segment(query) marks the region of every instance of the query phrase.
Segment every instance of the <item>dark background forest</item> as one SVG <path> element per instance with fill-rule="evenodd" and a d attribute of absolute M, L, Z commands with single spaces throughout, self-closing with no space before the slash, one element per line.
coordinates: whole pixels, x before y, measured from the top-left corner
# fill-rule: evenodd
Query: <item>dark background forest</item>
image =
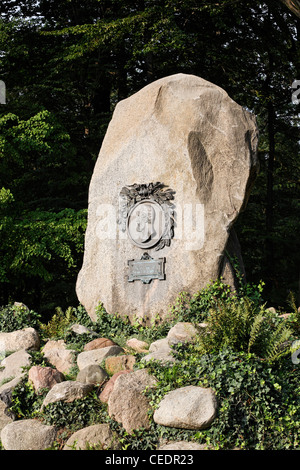
<path fill-rule="evenodd" d="M 300 76 L 300 54 L 298 42 L 300 26 L 299 2 L 295 1 L 185 0 L 158 1 L 154 0 L 39 0 L 17 1 L 2 1 L 0 8 L 0 79 L 6 84 L 6 103 L 0 106 L 0 306 L 16 300 L 47 316 L 57 306 L 64 308 L 78 304 L 75 292 L 76 278 L 82 262 L 87 215 L 88 187 L 101 144 L 116 103 L 134 93 L 153 80 L 175 73 L 195 74 L 224 88 L 232 99 L 256 114 L 260 133 L 259 149 L 260 171 L 246 209 L 235 226 L 241 245 L 248 281 L 252 283 L 265 282 L 264 297 L 269 305 L 285 307 L 290 291 L 299 300 L 299 237 L 300 231 L 299 202 L 299 126 L 300 104 L 292 100 L 293 84 Z"/>

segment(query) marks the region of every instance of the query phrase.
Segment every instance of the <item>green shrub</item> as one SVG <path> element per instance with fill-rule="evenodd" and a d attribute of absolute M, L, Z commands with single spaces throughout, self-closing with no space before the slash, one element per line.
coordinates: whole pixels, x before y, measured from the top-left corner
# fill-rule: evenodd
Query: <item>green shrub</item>
<path fill-rule="evenodd" d="M 147 393 L 152 405 L 153 412 L 167 392 L 180 387 L 192 385 L 204 387 L 210 387 L 215 391 L 218 402 L 218 409 L 217 416 L 210 428 L 202 431 L 190 431 L 153 426 L 161 437 L 173 440 L 183 439 L 190 440 L 218 449 L 227 449 L 237 447 L 241 449 L 267 449 L 271 450 L 294 449 L 299 447 L 300 429 L 300 414 L 299 389 L 300 369 L 294 369 L 290 359 L 283 359 L 275 364 L 270 364 L 257 358 L 255 354 L 233 351 L 229 348 L 200 356 L 197 349 L 193 344 L 177 346 L 177 363 L 169 369 L 154 361 L 147 364 L 149 373 L 155 375 L 158 380 L 158 386 Z"/>
<path fill-rule="evenodd" d="M 218 415 L 209 431 L 196 433 L 197 439 L 202 439 L 218 448 L 236 447 L 248 449 L 268 449 L 273 450 L 294 449 L 299 446 L 300 407 L 299 400 L 299 386 L 300 370 L 293 368 L 290 359 L 285 359 L 273 366 L 259 359 L 252 354 L 234 352 L 229 349 L 225 349 L 217 353 L 201 357 L 197 366 L 197 385 L 214 388 L 219 402 Z"/>
<path fill-rule="evenodd" d="M 43 399 L 48 390 L 40 390 L 40 394 L 36 394 L 33 385 L 29 382 L 27 377 L 24 377 L 14 388 L 12 392 L 12 403 L 10 407 L 10 411 L 15 415 L 16 419 L 28 419 L 33 418 L 39 415 L 39 414 Z"/>
<path fill-rule="evenodd" d="M 218 302 L 215 307 L 211 309 L 205 320 L 207 325 L 203 333 L 200 335 L 198 344 L 199 348 L 199 352 L 205 353 L 213 351 L 217 351 L 225 347 L 230 347 L 233 351 L 254 352 L 258 357 L 273 361 L 290 352 L 290 341 L 292 337 L 293 331 L 283 319 L 265 309 L 264 306 L 258 306 L 247 297 L 241 298 L 233 297 L 230 302 L 222 301 Z"/>
<path fill-rule="evenodd" d="M 69 307 L 65 312 L 59 307 L 56 308 L 56 313 L 52 317 L 47 324 L 41 324 L 41 330 L 44 337 L 54 339 L 64 339 L 69 332 L 69 328 L 75 323 L 79 323 L 84 326 L 91 328 L 93 328 L 93 323 L 83 306 L 79 305 L 77 308 Z"/>
<path fill-rule="evenodd" d="M 59 427 L 67 427 L 76 430 L 94 424 L 105 422 L 107 415 L 106 407 L 99 399 L 95 391 L 93 391 L 88 395 L 81 399 L 77 399 L 70 403 L 61 401 L 48 404 L 43 410 L 43 418 L 44 422 L 50 425 L 55 425 Z"/>
<path fill-rule="evenodd" d="M 27 308 L 26 306 L 22 305 L 16 305 L 10 304 L 0 308 L 0 332 L 11 332 L 25 328 L 30 327 L 38 329 L 40 324 L 40 315 L 36 312 Z"/>
<path fill-rule="evenodd" d="M 258 308 L 263 304 L 262 295 L 264 282 L 261 282 L 257 285 L 240 283 L 240 287 L 235 291 L 228 285 L 224 283 L 222 279 L 219 279 L 210 283 L 204 288 L 192 295 L 186 292 L 180 293 L 170 311 L 171 318 L 175 318 L 179 321 L 187 321 L 197 323 L 205 321 L 211 309 L 217 307 L 221 303 L 224 305 L 231 305 L 234 300 L 246 297 Z"/>

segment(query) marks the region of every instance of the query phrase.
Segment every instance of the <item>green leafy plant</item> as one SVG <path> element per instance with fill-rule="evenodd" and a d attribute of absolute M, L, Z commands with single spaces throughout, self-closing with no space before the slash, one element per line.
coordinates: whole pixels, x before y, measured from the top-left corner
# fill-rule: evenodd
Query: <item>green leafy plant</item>
<path fill-rule="evenodd" d="M 300 308 L 297 308 L 296 302 L 295 295 L 294 293 L 290 291 L 287 300 L 289 305 L 291 309 L 291 312 L 287 320 L 291 328 L 292 328 L 296 335 L 300 335 Z"/>
<path fill-rule="evenodd" d="M 76 319 L 73 313 L 73 307 L 68 308 L 65 313 L 60 307 L 56 307 L 56 313 L 55 313 L 47 324 L 42 325 L 41 329 L 45 337 L 56 339 L 63 337 L 67 328 L 73 323 L 75 323 Z"/>
<path fill-rule="evenodd" d="M 171 318 L 175 318 L 179 321 L 190 321 L 199 322 L 204 321 L 209 311 L 219 301 L 223 299 L 225 303 L 229 301 L 233 295 L 232 289 L 220 279 L 218 279 L 192 295 L 186 292 L 181 292 L 178 296 L 174 304 L 170 309 L 170 314 Z"/>
<path fill-rule="evenodd" d="M 96 331 L 104 337 L 108 337 L 115 338 L 122 335 L 129 336 L 137 332 L 137 326 L 131 323 L 129 317 L 125 316 L 121 316 L 117 314 L 109 314 L 105 309 L 101 302 L 97 307 L 95 311 L 97 317 L 96 324 Z"/>
<path fill-rule="evenodd" d="M 10 304 L 0 308 L 0 331 L 5 332 L 10 332 L 28 327 L 32 327 L 38 329 L 40 325 L 40 314 L 34 311 L 29 309 L 23 304 L 19 305 Z"/>
<path fill-rule="evenodd" d="M 166 335 L 170 327 L 170 322 L 166 320 L 162 320 L 156 317 L 149 326 L 146 324 L 146 320 L 140 319 L 134 319 L 131 321 L 129 317 L 116 314 L 109 314 L 105 309 L 101 302 L 95 310 L 97 317 L 97 319 L 93 329 L 101 336 L 111 338 L 119 344 L 123 345 L 125 339 L 134 336 L 149 341 L 153 341 Z"/>
<path fill-rule="evenodd" d="M 14 414 L 17 419 L 26 419 L 33 418 L 39 416 L 41 405 L 46 393 L 48 392 L 48 389 L 43 390 L 39 390 L 39 394 L 36 394 L 33 385 L 29 382 L 27 377 L 24 377 L 14 388 L 12 392 L 12 403 L 9 409 Z"/>
<path fill-rule="evenodd" d="M 80 305 L 76 308 L 72 307 L 68 307 L 65 312 L 64 312 L 60 306 L 55 309 L 55 313 L 48 322 L 47 324 L 41 324 L 41 330 L 44 336 L 49 338 L 58 339 L 67 338 L 69 333 L 69 337 L 73 337 L 69 330 L 72 325 L 76 323 L 80 323 L 81 325 L 86 326 L 93 329 L 93 323 L 83 306 Z"/>
<path fill-rule="evenodd" d="M 166 367 L 154 361 L 147 363 L 148 372 L 156 377 L 158 381 L 158 386 L 147 393 L 153 412 L 159 404 L 165 394 L 169 391 L 180 387 L 192 385 L 211 388 L 215 391 L 218 403 L 218 413 L 213 423 L 208 429 L 199 431 L 190 431 L 154 426 L 153 436 L 174 440 L 191 440 L 215 449 L 229 449 L 233 448 L 246 449 L 294 449 L 299 447 L 300 429 L 300 406 L 298 398 L 299 388 L 300 369 L 295 369 L 289 359 L 282 359 L 275 363 L 268 363 L 259 359 L 254 353 L 240 352 L 234 351 L 228 347 L 206 354 L 200 355 L 196 344 L 176 345 L 177 361 L 173 367 Z"/>
<path fill-rule="evenodd" d="M 198 343 L 199 350 L 205 353 L 213 351 L 217 351 L 225 347 L 229 347 L 234 351 L 254 352 L 258 357 L 273 361 L 290 352 L 290 341 L 292 337 L 292 329 L 281 319 L 261 306 L 258 307 L 253 301 L 246 297 L 242 298 L 233 297 L 230 302 L 220 301 L 215 307 L 211 309 L 206 319 L 207 326 L 204 331 L 200 336 Z"/>
<path fill-rule="evenodd" d="M 79 429 L 94 424 L 104 422 L 106 419 L 107 413 L 105 405 L 100 401 L 95 391 L 93 391 L 88 395 L 81 399 L 77 399 L 70 403 L 62 401 L 58 401 L 47 405 L 43 410 L 43 419 L 45 423 L 62 427 L 67 427 L 73 430 Z"/>

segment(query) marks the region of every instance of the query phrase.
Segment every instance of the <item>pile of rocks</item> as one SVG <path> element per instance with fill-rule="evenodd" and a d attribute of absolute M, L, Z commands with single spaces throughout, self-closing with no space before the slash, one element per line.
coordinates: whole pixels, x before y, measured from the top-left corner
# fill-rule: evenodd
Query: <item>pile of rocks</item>
<path fill-rule="evenodd" d="M 172 346 L 179 342 L 192 341 L 205 325 L 201 324 L 197 330 L 191 323 L 179 323 L 171 328 L 166 338 L 154 342 L 150 345 L 135 338 L 129 339 L 124 349 L 108 338 L 96 338 L 86 344 L 82 352 L 78 354 L 73 350 L 69 349 L 63 340 L 50 340 L 41 348 L 38 332 L 32 328 L 28 328 L 10 333 L 0 333 L 0 355 L 8 350 L 11 354 L 0 361 L 0 440 L 5 450 L 42 450 L 51 447 L 57 438 L 59 429 L 55 426 L 46 425 L 37 419 L 17 419 L 9 410 L 12 400 L 12 391 L 27 373 L 37 395 L 46 388 L 49 390 L 42 403 L 41 412 L 48 404 L 59 401 L 69 402 L 86 397 L 94 387 L 101 391 L 98 399 L 107 405 L 109 416 L 121 424 L 128 433 L 139 428 L 149 429 L 150 425 L 149 419 L 150 403 L 144 392 L 146 388 L 150 389 L 157 386 L 157 379 L 148 373 L 146 363 L 151 359 L 159 360 L 165 365 L 171 366 L 176 359 L 172 353 Z M 152 417 L 157 424 L 176 428 L 200 430 L 211 425 L 216 415 L 217 403 L 213 389 L 195 386 L 188 386 L 171 391 L 163 398 Z M 99 449 L 121 449 L 117 434 L 111 430 L 108 424 L 104 423 L 83 428 L 73 434 L 64 445 L 64 450 L 75 449 L 85 449 L 87 445 L 95 446 Z M 162 444 L 158 449 L 202 449 L 201 445 L 190 442 L 173 443 Z M 47 367 L 31 365 L 31 350 L 40 350 L 51 366 Z M 144 368 L 134 369 L 136 361 L 135 352 L 143 353 Z M 67 380 L 65 377 L 76 363 L 79 370 L 75 380 Z M 85 328 L 79 325 L 73 325 L 72 329 L 77 335 L 87 332 Z"/>

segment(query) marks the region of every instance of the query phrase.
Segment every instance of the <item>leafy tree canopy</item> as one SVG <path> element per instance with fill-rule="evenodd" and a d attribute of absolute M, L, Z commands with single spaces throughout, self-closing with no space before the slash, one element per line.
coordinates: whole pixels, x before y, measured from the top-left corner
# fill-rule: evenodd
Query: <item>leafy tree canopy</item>
<path fill-rule="evenodd" d="M 155 0 L 86 0 L 34 0 L 17 2 L 8 0 L 0 4 L 0 79 L 6 83 L 8 104 L 0 106 L 0 183 L 2 203 L 2 246 L 5 253 L 2 281 L 2 299 L 13 298 L 17 293 L 25 302 L 29 292 L 37 292 L 38 304 L 48 296 L 56 278 L 57 289 L 66 284 L 60 296 L 69 298 L 65 291 L 73 292 L 83 250 L 83 214 L 87 207 L 88 184 L 109 121 L 116 103 L 137 91 L 149 82 L 170 74 L 181 72 L 195 74 L 224 88 L 233 99 L 256 114 L 260 130 L 259 154 L 261 170 L 246 211 L 240 218 L 236 227 L 241 243 L 249 280 L 257 282 L 262 278 L 266 281 L 267 299 L 273 303 L 283 302 L 290 290 L 298 292 L 299 272 L 299 109 L 291 100 L 293 82 L 299 77 L 299 1 L 226 1 L 170 0 L 162 2 Z M 61 247 L 66 246 L 66 234 L 60 231 L 56 246 L 46 243 L 35 221 L 49 220 L 49 229 L 60 225 L 65 210 L 70 210 L 67 220 L 73 227 L 67 237 L 69 246 L 62 255 Z M 24 245 L 30 247 L 32 238 L 38 250 L 27 251 L 28 263 L 20 262 L 20 242 L 13 243 L 13 227 L 23 231 L 22 224 L 26 225 Z M 59 267 L 49 261 L 49 252 L 61 260 Z M 22 284 L 12 273 L 22 273 Z"/>

